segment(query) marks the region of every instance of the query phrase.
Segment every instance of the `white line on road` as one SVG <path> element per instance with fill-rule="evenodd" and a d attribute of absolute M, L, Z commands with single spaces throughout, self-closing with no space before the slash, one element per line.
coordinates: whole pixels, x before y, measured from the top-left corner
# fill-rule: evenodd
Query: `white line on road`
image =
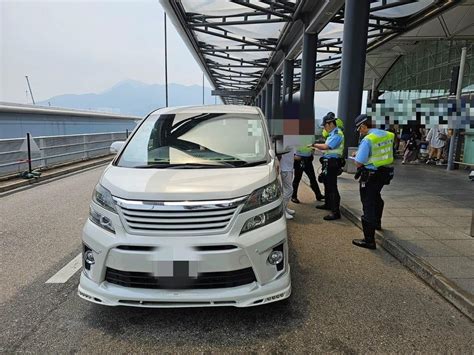
<path fill-rule="evenodd" d="M 68 281 L 82 266 L 82 253 L 80 253 L 65 266 L 49 279 L 45 282 L 48 283 L 64 283 Z"/>

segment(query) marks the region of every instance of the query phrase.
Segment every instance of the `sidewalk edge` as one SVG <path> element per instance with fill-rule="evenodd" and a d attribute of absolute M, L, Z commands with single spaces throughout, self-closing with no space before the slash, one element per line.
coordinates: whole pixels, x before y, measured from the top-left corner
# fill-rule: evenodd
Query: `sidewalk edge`
<path fill-rule="evenodd" d="M 471 296 L 461 289 L 436 269 L 398 244 L 395 240 L 384 235 L 383 232 L 377 231 L 376 236 L 377 243 L 383 248 L 397 259 L 405 266 L 459 310 L 472 321 L 474 321 L 474 303 Z M 362 229 L 361 219 L 348 208 L 341 204 L 340 209 L 342 214 L 358 227 Z"/>

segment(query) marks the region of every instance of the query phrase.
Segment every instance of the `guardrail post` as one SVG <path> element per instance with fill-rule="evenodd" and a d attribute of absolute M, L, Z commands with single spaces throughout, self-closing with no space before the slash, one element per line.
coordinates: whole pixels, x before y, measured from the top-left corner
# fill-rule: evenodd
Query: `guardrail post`
<path fill-rule="evenodd" d="M 31 136 L 29 132 L 27 134 L 27 152 L 28 166 L 28 170 L 30 174 L 32 172 L 31 155 L 31 146 L 30 142 Z"/>
<path fill-rule="evenodd" d="M 130 130 L 126 129 L 126 139 L 128 139 L 129 135 L 129 131 Z"/>

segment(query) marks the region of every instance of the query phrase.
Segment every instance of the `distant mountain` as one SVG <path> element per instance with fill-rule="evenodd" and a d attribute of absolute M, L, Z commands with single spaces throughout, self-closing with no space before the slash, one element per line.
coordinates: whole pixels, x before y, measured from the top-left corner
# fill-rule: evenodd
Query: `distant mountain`
<path fill-rule="evenodd" d="M 125 80 L 116 84 L 111 88 L 100 93 L 94 93 L 75 95 L 77 94 L 69 94 L 56 96 L 38 103 L 40 105 L 67 108 L 109 112 L 126 115 L 140 116 L 141 117 L 158 108 L 165 106 L 165 86 L 158 84 L 146 84 L 142 82 L 134 80 Z M 189 86 L 177 84 L 169 84 L 169 106 L 202 105 L 202 86 L 197 85 Z M 321 120 L 324 115 L 331 110 L 320 106 L 316 101 L 315 114 L 316 120 Z M 205 88 L 205 104 L 215 104 L 215 98 L 211 94 L 210 88 Z"/>
<path fill-rule="evenodd" d="M 165 106 L 165 86 L 157 84 L 147 84 L 133 80 L 126 80 L 120 82 L 104 92 L 96 94 L 94 93 L 77 95 L 73 94 L 69 94 L 56 96 L 38 103 L 44 106 L 50 105 L 56 107 L 69 108 L 119 113 L 125 115 L 143 116 L 156 109 Z M 198 105 L 202 104 L 202 86 L 197 85 L 189 86 L 174 84 L 169 84 L 169 106 Z M 214 104 L 215 100 L 210 92 L 210 88 L 205 88 L 205 104 Z"/>

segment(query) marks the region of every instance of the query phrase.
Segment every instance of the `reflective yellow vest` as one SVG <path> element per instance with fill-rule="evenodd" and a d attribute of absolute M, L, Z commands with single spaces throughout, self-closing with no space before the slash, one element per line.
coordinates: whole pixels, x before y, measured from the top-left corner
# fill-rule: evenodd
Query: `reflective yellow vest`
<path fill-rule="evenodd" d="M 368 161 L 365 165 L 373 164 L 375 167 L 379 167 L 389 165 L 393 163 L 393 144 L 395 136 L 392 132 L 386 131 L 386 136 L 380 137 L 373 133 L 368 134 L 364 139 L 366 139 L 370 142 L 371 150 L 371 155 Z"/>
<path fill-rule="evenodd" d="M 335 149 L 331 149 L 324 151 L 324 154 L 336 154 L 340 157 L 342 157 L 344 152 L 344 148 L 345 138 L 342 130 L 341 129 L 337 129 L 337 134 L 342 137 L 342 141 L 340 145 L 336 148 Z"/>

